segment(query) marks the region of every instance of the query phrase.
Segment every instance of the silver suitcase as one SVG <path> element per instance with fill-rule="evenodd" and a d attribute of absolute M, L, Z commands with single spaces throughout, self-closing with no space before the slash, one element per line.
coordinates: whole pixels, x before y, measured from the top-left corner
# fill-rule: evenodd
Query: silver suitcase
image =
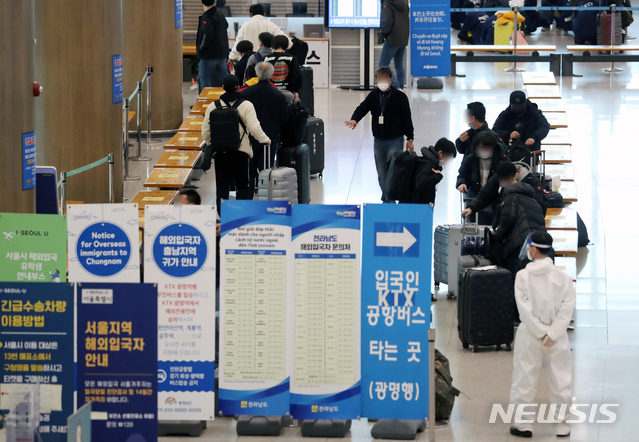
<path fill-rule="evenodd" d="M 297 174 L 294 168 L 286 167 L 282 167 L 270 168 L 270 149 L 265 145 L 264 160 L 265 169 L 259 173 L 258 180 L 258 200 L 284 201 L 288 201 L 294 204 L 298 202 L 298 187 Z"/>

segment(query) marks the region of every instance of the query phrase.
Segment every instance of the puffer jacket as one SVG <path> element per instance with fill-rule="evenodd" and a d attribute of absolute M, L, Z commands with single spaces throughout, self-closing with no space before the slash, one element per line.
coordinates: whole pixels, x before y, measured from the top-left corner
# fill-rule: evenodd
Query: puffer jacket
<path fill-rule="evenodd" d="M 465 184 L 468 188 L 467 197 L 472 198 L 478 195 L 482 187 L 481 182 L 480 160 L 476 154 L 476 150 L 473 150 L 472 153 L 465 155 L 459 170 L 456 185 L 457 189 L 461 184 Z M 508 161 L 506 153 L 500 143 L 497 143 L 495 147 L 488 178 L 488 182 L 494 176 L 496 169 L 501 162 Z"/>
<path fill-rule="evenodd" d="M 521 136 L 520 141 L 525 142 L 529 137 L 535 140 L 534 146 L 529 146 L 530 151 L 535 151 L 540 150 L 541 142 L 548 134 L 550 129 L 550 125 L 539 109 L 537 105 L 529 100 L 527 100 L 527 111 L 521 116 L 516 115 L 510 110 L 510 106 L 501 112 L 494 124 L 493 129 L 507 144 L 510 139 L 510 134 L 514 131 L 519 132 Z"/>
<path fill-rule="evenodd" d="M 433 169 L 442 171 L 442 167 L 439 164 L 439 157 L 437 152 L 433 146 L 421 148 L 422 157 L 418 157 L 413 179 L 413 189 L 411 197 L 408 201 L 399 201 L 403 203 L 428 204 L 434 204 L 435 202 L 437 184 L 443 179 L 442 174 L 433 172 Z"/>
<path fill-rule="evenodd" d="M 546 231 L 544 215 L 541 207 L 534 197 L 534 191 L 532 187 L 525 183 L 517 183 L 512 186 L 505 189 L 503 201 L 500 206 L 499 215 L 499 221 L 494 233 L 494 239 L 503 242 L 504 248 L 504 256 L 507 256 L 523 245 L 527 237 L 531 232 L 539 230 Z"/>

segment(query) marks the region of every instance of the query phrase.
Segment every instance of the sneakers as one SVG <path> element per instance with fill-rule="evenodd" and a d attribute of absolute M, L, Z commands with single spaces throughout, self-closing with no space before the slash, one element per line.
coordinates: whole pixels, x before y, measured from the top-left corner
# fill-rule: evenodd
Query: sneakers
<path fill-rule="evenodd" d="M 571 432 L 571 427 L 569 424 L 563 423 L 558 423 L 556 429 L 556 433 L 557 437 L 569 437 Z"/>
<path fill-rule="evenodd" d="M 510 428 L 510 434 L 518 437 L 527 438 L 532 438 L 532 431 L 530 430 L 521 430 L 513 426 L 513 427 Z"/>

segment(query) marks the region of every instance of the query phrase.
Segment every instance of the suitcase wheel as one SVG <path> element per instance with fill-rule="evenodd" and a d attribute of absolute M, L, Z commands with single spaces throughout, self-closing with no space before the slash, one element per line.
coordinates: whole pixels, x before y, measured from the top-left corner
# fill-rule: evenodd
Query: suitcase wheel
<path fill-rule="evenodd" d="M 502 349 L 501 345 L 497 345 L 495 348 L 495 351 L 501 351 Z"/>
<path fill-rule="evenodd" d="M 477 346 L 473 346 L 472 349 L 472 353 L 476 353 L 478 352 L 478 348 Z"/>
<path fill-rule="evenodd" d="M 509 352 L 512 351 L 512 348 L 510 344 L 508 344 L 506 345 L 504 350 Z"/>
<path fill-rule="evenodd" d="M 462 344 L 464 349 L 468 349 L 469 348 L 469 344 L 468 343 L 464 343 Z"/>
<path fill-rule="evenodd" d="M 453 300 L 457 299 L 457 296 L 454 294 L 448 294 L 447 297 L 448 300 Z"/>

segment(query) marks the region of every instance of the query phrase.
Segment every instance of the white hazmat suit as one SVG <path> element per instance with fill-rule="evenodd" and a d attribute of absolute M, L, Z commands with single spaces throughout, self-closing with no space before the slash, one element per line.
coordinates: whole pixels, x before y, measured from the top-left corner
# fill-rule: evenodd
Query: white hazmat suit
<path fill-rule="evenodd" d="M 574 285 L 570 276 L 554 266 L 551 258 L 542 258 L 530 263 L 522 270 L 517 273 L 515 285 L 515 295 L 521 321 L 515 340 L 513 381 L 510 396 L 510 403 L 515 405 L 515 410 L 519 404 L 534 404 L 540 373 L 544 371 L 549 384 L 550 394 L 550 405 L 557 404 L 557 411 L 562 404 L 566 404 L 566 415 L 563 420 L 569 419 L 568 407 L 572 404 L 572 360 L 567 332 L 574 310 L 576 299 Z M 515 427 L 522 431 L 533 431 L 530 424 L 516 423 Z M 545 348 L 541 342 L 546 335 L 555 342 L 550 348 Z"/>

